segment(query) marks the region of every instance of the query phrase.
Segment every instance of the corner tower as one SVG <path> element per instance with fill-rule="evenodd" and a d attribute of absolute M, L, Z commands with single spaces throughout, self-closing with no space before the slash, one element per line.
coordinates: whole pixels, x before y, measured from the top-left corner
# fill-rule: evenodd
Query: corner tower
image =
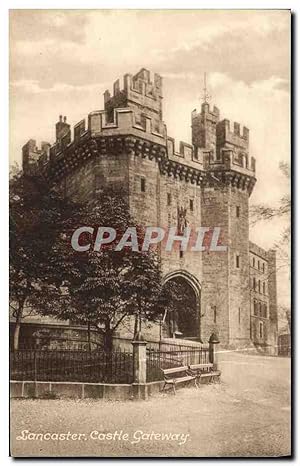
<path fill-rule="evenodd" d="M 249 157 L 249 132 L 247 128 L 240 129 L 240 124 L 235 122 L 232 130 L 228 120 L 219 120 L 219 112 L 217 108 L 210 109 L 205 101 L 198 115 L 195 110 L 192 114 L 192 139 L 194 144 L 201 153 L 205 175 L 201 188 L 201 207 L 202 225 L 212 228 L 220 227 L 221 231 L 222 245 L 228 246 L 226 251 L 204 251 L 202 257 L 203 278 L 202 287 L 202 335 L 206 341 L 212 331 L 217 331 L 223 344 L 227 346 L 247 346 L 250 342 L 249 268 L 249 199 L 255 183 L 255 159 Z"/>

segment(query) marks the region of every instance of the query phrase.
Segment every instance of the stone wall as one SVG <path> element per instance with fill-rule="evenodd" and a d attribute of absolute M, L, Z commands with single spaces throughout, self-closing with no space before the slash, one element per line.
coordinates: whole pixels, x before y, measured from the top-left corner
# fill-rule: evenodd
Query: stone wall
<path fill-rule="evenodd" d="M 201 306 L 203 315 L 201 324 L 202 330 L 202 337 L 206 342 L 212 332 L 217 332 L 223 345 L 229 344 L 229 290 L 228 286 L 229 262 L 229 254 L 228 249 L 222 252 L 204 251 L 202 254 L 202 264 L 203 270 L 201 296 Z M 218 186 L 213 184 L 202 189 L 201 205 L 202 219 L 202 225 L 210 227 L 217 226 L 221 228 L 222 245 L 228 247 L 229 241 L 229 203 L 230 187 L 226 186 Z"/>
<path fill-rule="evenodd" d="M 230 335 L 229 342 L 231 345 L 240 347 L 249 345 L 250 339 L 250 304 L 249 299 L 250 295 L 249 288 L 249 214 L 248 193 L 236 187 L 230 187 L 229 206 L 229 272 L 228 276 L 229 286 L 229 321 Z"/>

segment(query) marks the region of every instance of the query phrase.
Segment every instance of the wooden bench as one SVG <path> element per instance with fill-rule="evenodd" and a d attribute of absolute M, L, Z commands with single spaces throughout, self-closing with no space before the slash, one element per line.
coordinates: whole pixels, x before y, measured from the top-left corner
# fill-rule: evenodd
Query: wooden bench
<path fill-rule="evenodd" d="M 167 385 L 172 385 L 173 391 L 175 395 L 176 392 L 176 384 L 192 380 L 194 381 L 196 387 L 198 387 L 197 382 L 197 376 L 190 373 L 189 368 L 188 366 L 182 366 L 173 368 L 165 369 L 161 369 L 163 373 L 164 377 L 164 385 L 162 390 L 163 392 Z"/>
<path fill-rule="evenodd" d="M 219 370 L 214 370 L 213 365 L 212 363 L 209 363 L 205 364 L 199 364 L 189 365 L 189 372 L 192 376 L 193 374 L 199 382 L 198 386 L 201 382 L 201 378 L 209 378 L 208 383 L 213 382 L 215 382 L 216 378 L 219 382 L 220 380 L 221 371 Z"/>

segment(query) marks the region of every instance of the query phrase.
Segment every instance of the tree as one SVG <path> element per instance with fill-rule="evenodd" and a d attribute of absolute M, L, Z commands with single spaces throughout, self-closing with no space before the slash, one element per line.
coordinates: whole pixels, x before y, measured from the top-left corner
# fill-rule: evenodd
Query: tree
<path fill-rule="evenodd" d="M 93 226 L 96 232 L 99 227 L 110 227 L 115 229 L 118 233 L 116 241 L 98 251 L 94 251 L 92 245 L 89 251 L 79 252 L 72 250 L 71 246 L 70 221 L 67 222 L 68 226 L 63 242 L 59 240 L 56 247 L 60 252 L 55 259 L 69 265 L 64 267 L 64 286 L 55 289 L 55 297 L 40 304 L 40 312 L 52 315 L 60 319 L 70 319 L 97 330 L 103 337 L 104 349 L 111 352 L 113 335 L 116 330 L 127 317 L 133 317 L 135 322 L 135 333 L 141 326 L 141 321 L 152 321 L 163 312 L 161 297 L 162 287 L 162 280 L 158 256 L 152 251 L 145 252 L 135 251 L 130 247 L 126 247 L 119 251 L 115 251 L 116 242 L 128 227 L 136 227 L 139 245 L 144 235 L 141 227 L 135 225 L 129 213 L 127 200 L 125 192 L 106 189 L 100 195 L 99 199 L 82 206 L 76 217 L 76 222 L 72 222 L 74 230 L 83 225 Z M 57 268 L 62 269 L 62 264 Z M 67 248 L 66 242 L 70 243 Z"/>
<path fill-rule="evenodd" d="M 76 320 L 90 325 L 103 335 L 104 347 L 106 351 L 112 351 L 112 335 L 125 319 L 132 316 L 135 322 L 134 334 L 141 329 L 141 321 L 153 321 L 162 311 L 159 301 L 161 289 L 161 281 L 160 270 L 156 258 L 150 254 L 125 251 L 123 255 L 112 251 L 105 251 L 100 253 L 90 252 L 87 263 L 87 276 L 77 287 L 72 289 L 72 300 L 76 309 Z M 120 257 L 114 257 L 116 253 Z"/>
<path fill-rule="evenodd" d="M 68 216 L 72 217 L 72 212 L 76 211 L 76 207 L 71 203 L 61 198 L 57 192 L 51 189 L 44 178 L 37 173 L 25 174 L 14 166 L 10 178 L 9 206 L 10 212 L 10 263 L 9 267 L 10 273 L 10 306 L 15 322 L 13 347 L 16 351 L 19 346 L 19 337 L 22 321 L 25 316 L 34 312 L 38 301 L 50 300 L 54 289 L 59 285 L 57 278 L 60 274 L 58 270 L 52 271 L 49 265 L 53 252 L 53 246 L 61 233 L 61 225 Z"/>
<path fill-rule="evenodd" d="M 252 218 L 252 223 L 254 224 L 260 221 L 270 221 L 274 219 L 279 217 L 286 221 L 287 223 L 283 231 L 281 241 L 277 246 L 289 244 L 290 238 L 290 224 L 291 202 L 290 191 L 289 193 L 284 194 L 280 200 L 278 206 L 268 206 L 264 204 L 257 204 L 251 207 L 250 213 Z M 279 167 L 280 170 L 287 180 L 290 180 L 290 167 L 288 163 L 284 162 L 280 162 Z"/>
<path fill-rule="evenodd" d="M 280 240 L 274 245 L 278 253 L 281 265 L 276 269 L 290 267 L 290 251 L 291 229 L 290 214 L 291 216 L 291 200 L 290 191 L 281 196 L 278 206 L 268 206 L 264 204 L 256 204 L 251 208 L 250 212 L 252 219 L 252 224 L 262 221 L 271 221 L 276 218 L 281 218 L 285 225 L 282 232 Z M 286 162 L 279 162 L 279 168 L 281 172 L 288 181 L 290 181 L 290 165 Z M 290 328 L 291 316 L 291 310 L 286 308 L 285 309 L 281 316 L 286 318 Z"/>

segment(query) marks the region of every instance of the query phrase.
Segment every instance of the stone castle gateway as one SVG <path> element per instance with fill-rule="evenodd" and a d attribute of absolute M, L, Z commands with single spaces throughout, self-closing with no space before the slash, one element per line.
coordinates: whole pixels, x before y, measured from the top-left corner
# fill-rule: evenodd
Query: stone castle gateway
<path fill-rule="evenodd" d="M 168 136 L 162 113 L 162 78 L 156 73 L 152 79 L 148 70 L 142 69 L 135 75 L 125 74 L 122 88 L 118 79 L 114 84 L 112 96 L 108 90 L 104 94 L 104 110 L 89 113 L 87 125 L 84 119 L 75 125 L 73 140 L 67 118 L 60 117 L 56 127 L 56 141 L 53 145 L 43 142 L 40 150 L 31 138 L 23 148 L 23 166 L 24 172 L 37 164 L 51 180 L 69 197 L 90 200 L 105 186 L 123 186 L 128 196 L 130 212 L 139 224 L 165 227 L 178 225 L 221 227 L 223 244 L 228 246 L 226 251 L 181 252 L 178 248 L 167 253 L 162 247 L 160 252 L 165 282 L 172 279 L 187 289 L 190 296 L 189 303 L 182 316 L 176 316 L 176 331 L 182 337 L 206 342 L 213 331 L 217 332 L 223 346 L 235 348 L 255 345 L 264 351 L 275 354 L 277 346 L 277 326 L 276 259 L 274 250 L 266 251 L 249 241 L 249 198 L 255 185 L 255 159 L 249 155 L 249 130 L 235 122 L 232 129 L 229 120 L 221 119 L 218 107 L 211 108 L 205 100 L 199 113 L 195 110 L 191 113 L 192 144 L 181 142 L 176 153 L 174 139 Z"/>

